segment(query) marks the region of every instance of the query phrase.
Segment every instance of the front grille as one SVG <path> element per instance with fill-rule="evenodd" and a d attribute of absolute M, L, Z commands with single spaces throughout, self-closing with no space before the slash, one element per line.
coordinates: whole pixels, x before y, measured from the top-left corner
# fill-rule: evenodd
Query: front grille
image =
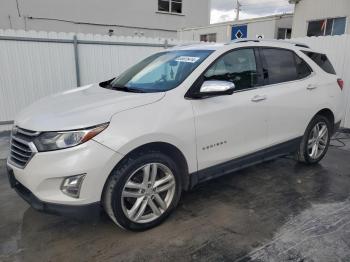
<path fill-rule="evenodd" d="M 23 169 L 34 155 L 37 151 L 33 142 L 34 138 L 39 135 L 39 132 L 32 131 L 24 129 L 18 127 L 14 127 L 12 133 L 11 137 L 10 150 L 9 162 L 15 166 Z"/>

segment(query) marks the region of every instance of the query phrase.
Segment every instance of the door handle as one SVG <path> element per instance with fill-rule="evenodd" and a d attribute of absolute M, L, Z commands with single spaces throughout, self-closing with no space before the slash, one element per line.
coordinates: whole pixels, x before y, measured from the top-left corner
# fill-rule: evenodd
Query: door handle
<path fill-rule="evenodd" d="M 309 84 L 306 88 L 309 90 L 313 90 L 317 88 L 317 86 L 312 84 Z"/>
<path fill-rule="evenodd" d="M 251 100 L 253 102 L 259 102 L 267 99 L 265 95 L 258 95 L 254 96 Z"/>

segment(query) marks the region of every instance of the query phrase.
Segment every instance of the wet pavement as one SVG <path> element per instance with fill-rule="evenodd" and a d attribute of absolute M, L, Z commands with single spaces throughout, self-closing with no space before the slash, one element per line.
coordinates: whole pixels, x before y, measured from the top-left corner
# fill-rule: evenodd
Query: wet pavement
<path fill-rule="evenodd" d="M 97 224 L 79 222 L 38 212 L 29 207 L 10 187 L 5 176 L 5 160 L 0 160 L 0 261 L 328 261 L 350 261 L 350 152 L 339 143 L 340 148 L 332 147 L 327 156 L 318 166 L 307 166 L 300 164 L 289 158 L 283 158 L 255 166 L 203 184 L 183 196 L 178 208 L 170 218 L 160 226 L 149 231 L 138 233 L 123 231 L 116 226 L 104 215 Z"/>
<path fill-rule="evenodd" d="M 2 159 L 6 159 L 8 154 L 9 149 L 10 137 L 10 132 L 8 131 L 0 131 L 0 160 Z"/>

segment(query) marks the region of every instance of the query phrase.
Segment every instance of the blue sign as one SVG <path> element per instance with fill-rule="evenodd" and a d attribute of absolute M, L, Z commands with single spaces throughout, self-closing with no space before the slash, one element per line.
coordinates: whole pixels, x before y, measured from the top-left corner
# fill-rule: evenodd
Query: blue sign
<path fill-rule="evenodd" d="M 243 38 L 247 38 L 248 28 L 247 30 L 247 25 L 237 25 L 239 26 L 234 26 L 232 27 L 231 40 L 234 40 Z"/>

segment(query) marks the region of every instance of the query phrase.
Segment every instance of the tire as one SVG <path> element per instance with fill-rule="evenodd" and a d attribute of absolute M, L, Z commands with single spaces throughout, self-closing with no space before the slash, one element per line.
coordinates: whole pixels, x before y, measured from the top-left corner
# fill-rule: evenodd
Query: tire
<path fill-rule="evenodd" d="M 116 224 L 125 229 L 135 231 L 143 231 L 154 227 L 162 223 L 171 213 L 176 207 L 180 199 L 182 190 L 180 171 L 174 160 L 160 152 L 153 151 L 140 154 L 136 154 L 123 160 L 113 171 L 106 183 L 102 201 L 106 212 L 109 216 Z M 168 190 L 160 191 L 168 188 Z"/>
<path fill-rule="evenodd" d="M 322 160 L 327 152 L 329 147 L 330 142 L 330 138 L 332 130 L 332 126 L 329 120 L 325 117 L 321 115 L 316 115 L 309 124 L 305 132 L 300 145 L 298 151 L 296 155 L 296 159 L 300 162 L 308 164 L 316 164 Z M 326 132 L 322 137 L 321 130 L 322 128 L 326 128 Z M 317 131 L 315 130 L 319 130 L 318 135 L 316 137 Z"/>

